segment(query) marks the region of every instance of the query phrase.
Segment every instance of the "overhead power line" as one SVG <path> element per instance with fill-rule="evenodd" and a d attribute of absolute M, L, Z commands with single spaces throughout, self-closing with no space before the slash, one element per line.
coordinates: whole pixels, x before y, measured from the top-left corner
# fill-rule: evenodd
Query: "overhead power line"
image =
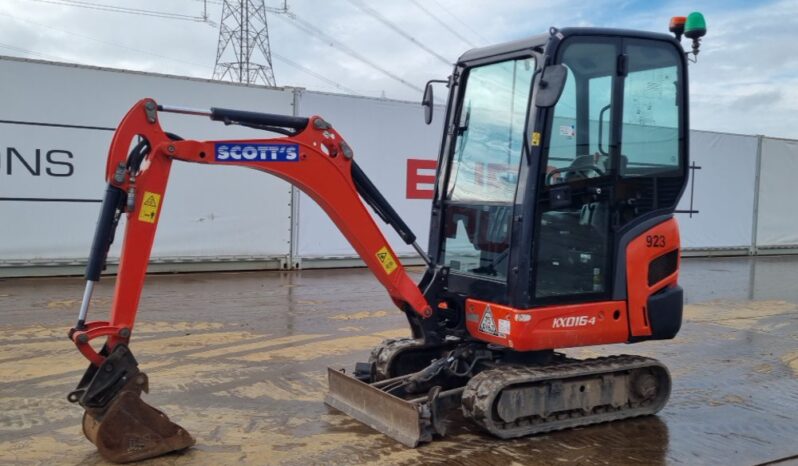
<path fill-rule="evenodd" d="M 197 22 L 208 22 L 207 17 L 199 16 L 193 16 L 162 11 L 125 7 L 113 5 L 97 3 L 79 0 L 28 0 L 37 2 L 64 6 L 68 6 L 102 11 L 131 14 L 169 19 L 181 20 Z"/>
<path fill-rule="evenodd" d="M 305 66 L 294 61 L 275 52 L 271 52 L 273 57 L 294 67 L 305 73 L 310 75 L 334 87 L 358 96 L 362 96 L 364 94 L 342 85 L 337 82 L 306 67 Z"/>
<path fill-rule="evenodd" d="M 0 12 L 0 16 L 4 16 L 16 21 L 27 23 L 42 28 L 44 28 L 110 46 L 164 59 L 169 61 L 207 68 L 208 64 L 202 64 L 173 57 L 147 50 L 130 47 L 121 43 L 107 41 L 91 36 L 65 29 L 58 28 L 42 23 Z M 345 86 L 310 69 L 294 61 L 273 52 L 273 57 L 296 68 L 302 72 L 314 77 L 338 89 L 356 95 L 361 95 L 363 94 Z M 0 43 L 0 48 L 31 55 L 54 61 L 65 61 L 65 59 L 8 44 Z M 215 1 L 209 0 L 209 3 L 216 3 Z"/>
<path fill-rule="evenodd" d="M 429 0 L 443 10 L 456 21 L 482 40 L 483 44 L 489 43 L 490 41 L 460 18 L 436 0 Z"/>
<path fill-rule="evenodd" d="M 0 48 L 23 53 L 31 55 L 36 56 L 49 60 L 58 61 L 62 60 L 61 58 L 50 55 L 40 53 L 33 50 L 28 49 L 15 46 L 10 44 L 0 43 Z"/>
<path fill-rule="evenodd" d="M 42 23 L 23 18 L 21 18 L 5 13 L 0 13 L 0 16 L 4 16 L 16 21 L 24 22 L 39 27 L 48 29 L 92 41 L 102 44 L 119 48 L 143 54 L 168 60 L 185 64 L 206 68 L 208 65 L 189 61 L 160 54 L 152 51 L 135 48 L 115 42 L 107 41 L 91 36 L 65 29 L 58 28 Z"/>
<path fill-rule="evenodd" d="M 429 10 L 416 0 L 410 0 L 416 7 L 425 13 L 436 22 L 452 34 L 468 45 L 472 47 L 477 47 L 477 45 L 459 33 L 453 28 L 443 20 Z"/>
<path fill-rule="evenodd" d="M 410 88 L 419 92 L 424 92 L 421 88 L 405 80 L 397 75 L 375 63 L 331 36 L 317 29 L 315 25 L 299 17 L 294 12 L 289 12 L 285 15 L 275 16 L 284 20 L 295 27 L 321 40 L 331 47 L 335 48 L 357 60 L 384 74 L 394 80 Z"/>
<path fill-rule="evenodd" d="M 423 92 L 421 88 L 376 63 L 325 33 L 317 29 L 315 25 L 299 17 L 292 12 L 288 11 L 285 4 L 280 12 L 287 16 L 291 25 L 324 42 L 328 45 L 380 72 L 405 86 L 418 92 Z M 27 0 L 43 3 L 120 13 L 159 17 L 161 18 L 210 23 L 206 16 L 192 16 L 162 11 L 124 7 L 81 0 Z M 275 57 L 307 74 L 338 88 L 357 95 L 363 95 L 284 56 L 275 55 Z M 43 25 L 51 29 L 109 45 L 159 57 L 164 59 L 202 66 L 198 64 L 111 42 L 105 41 L 92 37 Z M 44 55 L 34 51 L 20 48 L 5 44 L 0 44 L 3 48 L 46 57 Z M 224 4 L 219 0 L 194 0 L 206 4 Z M 36 24 L 41 24 L 4 14 L 2 15 Z M 445 58 L 432 52 L 441 60 L 449 64 Z M 52 59 L 61 60 L 60 58 L 47 56 Z M 283 15 L 275 15 L 280 19 Z M 270 11 L 275 9 L 265 8 Z M 392 29 L 399 27 L 394 25 Z M 418 42 L 410 36 L 413 41 Z"/>
<path fill-rule="evenodd" d="M 450 65 L 453 63 L 445 57 L 439 54 L 409 34 L 403 29 L 390 21 L 375 10 L 361 2 L 360 0 L 347 0 L 357 8 L 376 19 L 400 35 L 419 47 L 445 64 Z"/>

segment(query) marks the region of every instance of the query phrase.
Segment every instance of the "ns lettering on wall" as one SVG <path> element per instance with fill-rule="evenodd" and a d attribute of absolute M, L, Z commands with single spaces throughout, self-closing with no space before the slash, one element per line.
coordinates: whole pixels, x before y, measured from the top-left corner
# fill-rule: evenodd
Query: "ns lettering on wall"
<path fill-rule="evenodd" d="M 26 151 L 13 147 L 6 147 L 4 153 L 0 153 L 0 175 L 18 175 L 64 177 L 71 177 L 74 173 L 74 166 L 71 161 L 74 157 L 71 151 L 58 149 L 45 150 L 38 148 L 32 151 Z"/>

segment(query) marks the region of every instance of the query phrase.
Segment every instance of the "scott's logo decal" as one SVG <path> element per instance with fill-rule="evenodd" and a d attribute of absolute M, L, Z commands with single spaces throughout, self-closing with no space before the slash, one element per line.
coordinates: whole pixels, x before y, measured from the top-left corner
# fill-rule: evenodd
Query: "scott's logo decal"
<path fill-rule="evenodd" d="M 239 142 L 232 142 L 228 143 L 223 142 L 215 144 L 215 161 L 230 162 L 248 161 L 255 162 L 294 162 L 299 161 L 299 148 L 298 144 L 284 144 L 276 143 L 266 144 Z"/>

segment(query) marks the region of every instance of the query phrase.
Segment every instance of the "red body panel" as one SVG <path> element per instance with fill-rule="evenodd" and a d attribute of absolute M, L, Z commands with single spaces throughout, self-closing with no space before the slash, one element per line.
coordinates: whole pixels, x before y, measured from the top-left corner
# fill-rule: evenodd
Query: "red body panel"
<path fill-rule="evenodd" d="M 468 299 L 466 303 L 466 325 L 469 332 L 474 338 L 508 347 L 520 351 L 542 350 L 626 342 L 629 334 L 626 303 L 622 301 L 612 301 L 551 306 L 522 310 L 483 301 Z M 487 326 L 481 326 L 489 305 L 495 332 L 486 331 Z"/>
<path fill-rule="evenodd" d="M 680 265 L 680 258 L 677 259 L 677 267 L 673 273 L 649 286 L 649 265 L 654 259 L 680 248 L 680 238 L 677 220 L 672 218 L 655 226 L 637 237 L 628 244 L 626 252 L 627 282 L 627 289 L 630 329 L 632 336 L 648 336 L 652 335 L 647 312 L 647 301 L 649 296 L 663 288 L 676 285 L 678 281 L 678 272 Z"/>
<path fill-rule="evenodd" d="M 108 336 L 109 350 L 120 342 L 127 342 L 133 328 L 153 242 L 164 200 L 171 163 L 175 159 L 191 162 L 242 166 L 270 173 L 288 181 L 309 195 L 327 213 L 400 308 L 404 303 L 424 317 L 431 315 L 431 308 L 415 283 L 406 272 L 360 198 L 351 176 L 352 160 L 344 155 L 344 139 L 328 124 L 313 125 L 319 117 L 311 117 L 306 128 L 298 135 L 270 139 L 220 142 L 255 142 L 259 144 L 298 144 L 299 160 L 295 162 L 234 160 L 216 161 L 215 141 L 172 141 L 161 129 L 154 112 L 147 113 L 144 106 L 156 104 L 149 98 L 138 102 L 123 119 L 113 137 L 106 168 L 106 181 L 127 191 L 131 181 L 116 182 L 113 177 L 118 165 L 126 162 L 131 143 L 137 135 L 145 136 L 152 148 L 135 181 L 136 197 L 135 209 L 127 214 L 126 228 L 109 322 L 88 322 L 85 329 L 74 331 L 70 336 L 81 352 L 97 366 L 104 360 L 88 343 L 93 337 Z M 159 199 L 145 206 L 151 194 Z"/>
<path fill-rule="evenodd" d="M 675 219 L 670 219 L 642 233 L 628 244 L 626 254 L 628 303 L 623 301 L 609 301 L 568 305 L 557 305 L 528 309 L 519 309 L 472 299 L 466 301 L 466 327 L 474 338 L 522 351 L 541 350 L 629 342 L 632 336 L 651 336 L 651 330 L 646 309 L 648 297 L 665 287 L 676 286 L 678 279 L 678 258 L 676 271 L 653 284 L 648 283 L 649 266 L 652 260 L 680 248 L 678 225 Z M 487 319 L 485 315 L 489 306 L 491 315 Z"/>

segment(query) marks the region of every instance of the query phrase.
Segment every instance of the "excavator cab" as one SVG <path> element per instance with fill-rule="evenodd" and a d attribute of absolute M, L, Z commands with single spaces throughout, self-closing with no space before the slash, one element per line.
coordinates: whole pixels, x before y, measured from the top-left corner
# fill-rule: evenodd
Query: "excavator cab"
<path fill-rule="evenodd" d="M 569 304 L 626 298 L 626 247 L 641 226 L 671 217 L 687 180 L 687 85 L 685 56 L 678 42 L 668 35 L 600 29 L 569 28 L 517 42 L 470 51 L 461 57 L 449 82 L 450 102 L 445 118 L 444 140 L 439 158 L 439 175 L 433 204 L 429 254 L 439 267 L 447 268 L 447 291 L 454 301 L 459 295 L 520 308 L 557 304 Z"/>
<path fill-rule="evenodd" d="M 218 108 L 208 110 L 169 106 L 144 98 L 131 108 L 113 135 L 105 173 L 107 186 L 86 271 L 86 286 L 76 325 L 68 336 L 91 364 L 68 399 L 84 408 L 84 432 L 106 459 L 117 462 L 135 461 L 190 447 L 196 441 L 186 430 L 140 398 L 149 388 L 149 378 L 139 370 L 131 342 L 138 305 L 173 161 L 241 166 L 278 176 L 303 191 L 327 213 L 409 321 L 411 337 L 383 341 L 353 372 L 329 367 L 327 404 L 412 447 L 446 433 L 448 415 L 453 409 L 495 436 L 509 438 L 656 413 L 669 400 L 671 381 L 667 368 L 655 359 L 624 355 L 578 360 L 556 351 L 567 348 L 674 338 L 681 326 L 683 293 L 678 281 L 680 240 L 674 213 L 688 177 L 688 102 L 687 57 L 679 41 L 682 35 L 693 40 L 693 56 L 706 29 L 702 15 L 696 13 L 670 22 L 675 37 L 647 32 L 591 28 L 550 29 L 549 33 L 519 41 L 472 50 L 461 56 L 447 82 L 449 93 L 432 207 L 428 250 L 420 247 L 414 234 L 359 166 L 353 149 L 328 121 L 319 116 L 303 117 Z M 206 117 L 230 125 L 240 125 L 280 135 L 263 139 L 201 141 L 181 138 L 160 128 L 160 112 Z M 94 285 L 99 281 L 118 222 L 124 216 L 127 220 L 109 320 L 87 320 Z M 428 266 L 419 284 L 409 276 L 366 206 L 416 250 Z M 424 98 L 428 123 L 432 117 L 432 88 L 429 83 Z"/>

